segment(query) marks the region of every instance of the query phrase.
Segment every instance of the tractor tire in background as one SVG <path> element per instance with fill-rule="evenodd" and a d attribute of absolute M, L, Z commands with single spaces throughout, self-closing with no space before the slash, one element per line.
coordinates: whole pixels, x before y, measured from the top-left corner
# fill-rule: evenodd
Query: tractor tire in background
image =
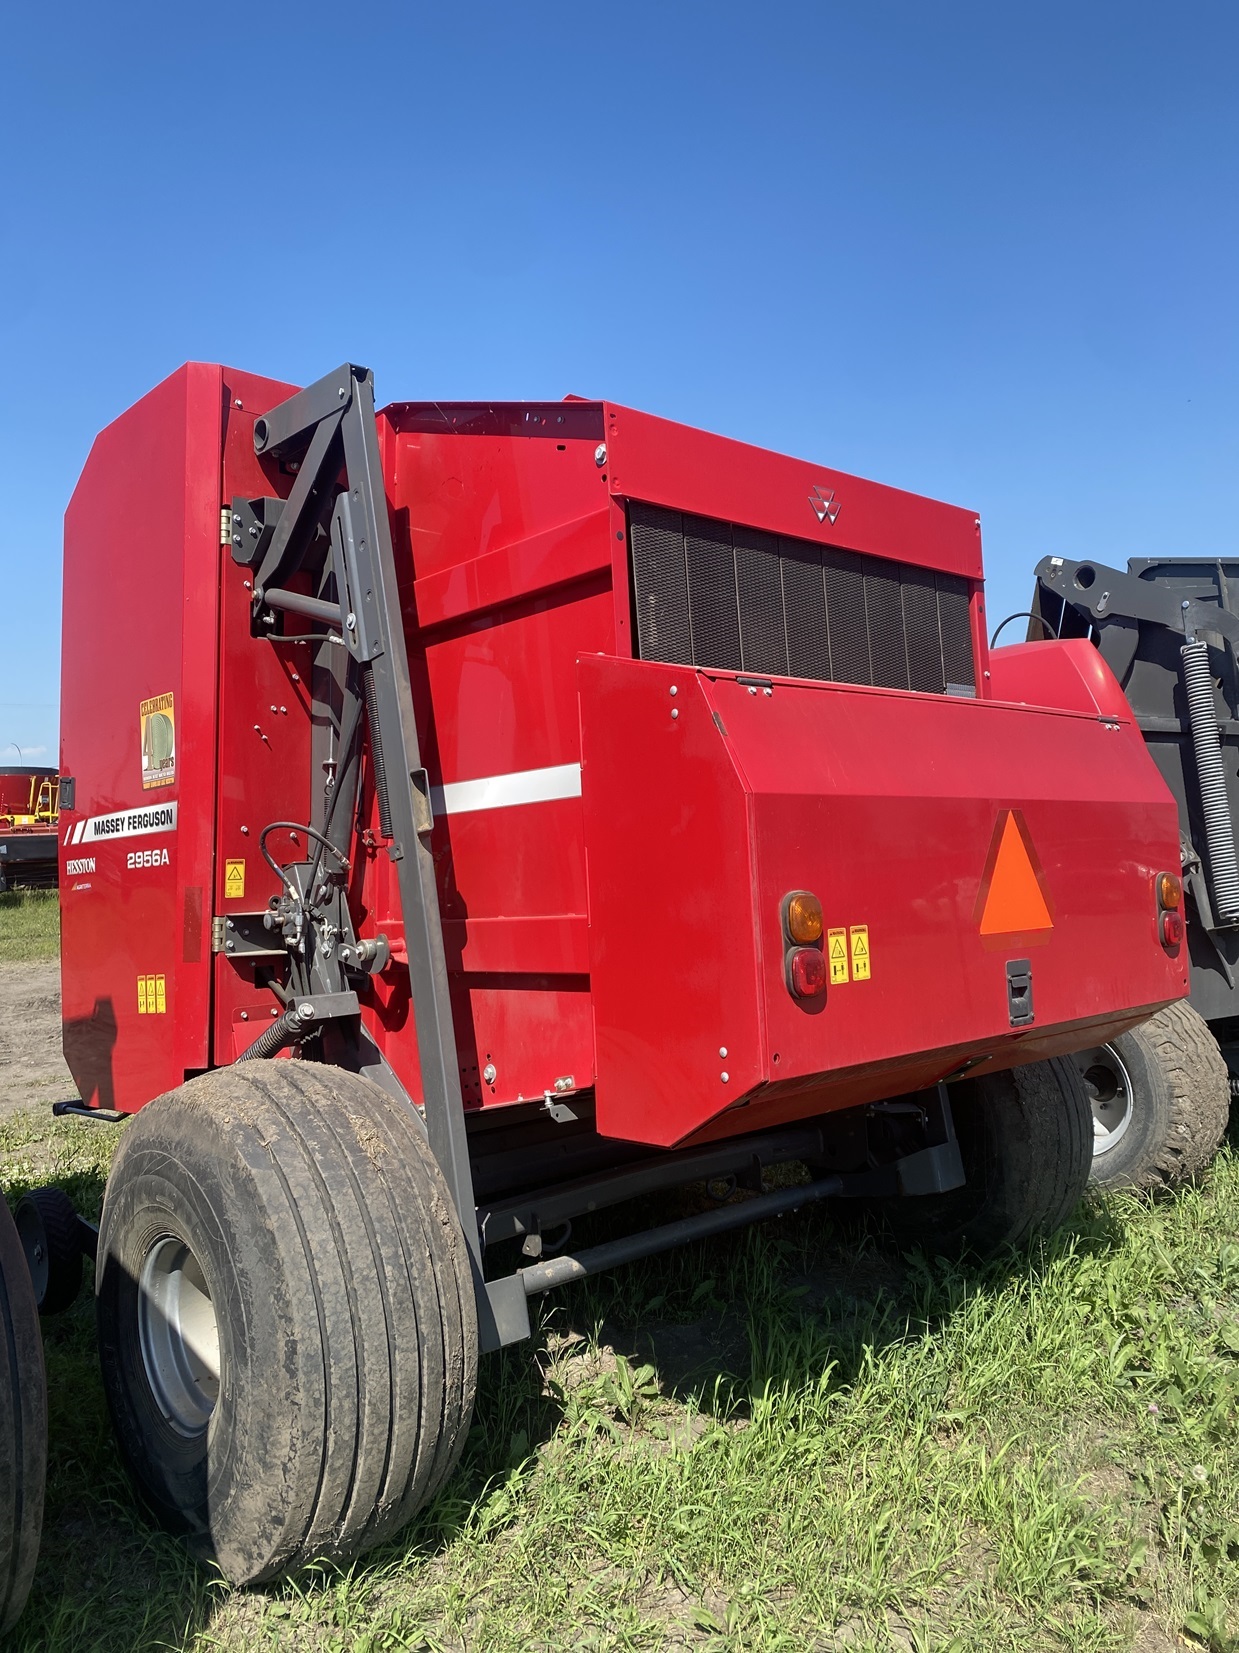
<path fill-rule="evenodd" d="M 1078 1069 L 1071 1058 L 1055 1058 L 984 1076 L 956 1081 L 949 1086 L 952 1115 L 966 1175 L 965 1185 L 945 1193 L 866 1201 L 867 1211 L 882 1218 L 900 1242 L 951 1255 L 967 1252 L 986 1258 L 1010 1246 L 1021 1246 L 1062 1226 L 1077 1208 L 1086 1190 L 1090 1168 L 1092 1118 L 1088 1095 Z"/>
<path fill-rule="evenodd" d="M 69 1197 L 58 1187 L 42 1187 L 33 1190 L 22 1198 L 15 1211 L 15 1221 L 31 1277 L 39 1314 L 47 1318 L 63 1312 L 73 1304 L 80 1292 L 83 1279 L 83 1258 L 77 1213 Z"/>
<path fill-rule="evenodd" d="M 14 1625 L 25 1604 L 35 1569 L 41 1535 L 47 1455 L 46 1383 L 38 1312 L 26 1261 L 8 1208 L 0 1198 L 0 1636 Z"/>
<path fill-rule="evenodd" d="M 1211 1162 L 1227 1129 L 1230 1105 L 1229 1073 L 1208 1025 L 1187 1002 L 1169 1006 L 1137 1028 L 1102 1046 L 1079 1052 L 1075 1058 L 1089 1091 L 1094 1123 L 1093 1157 L 1090 1184 L 1096 1190 L 1131 1189 L 1149 1191 L 1169 1188 L 1195 1179 Z"/>
<path fill-rule="evenodd" d="M 202 1075 L 147 1105 L 128 1125 L 109 1177 L 99 1240 L 96 1288 L 102 1370 L 121 1455 L 140 1496 L 159 1521 L 238 1585 L 267 1580 L 322 1556 L 344 1561 L 395 1534 L 442 1485 L 458 1461 L 472 1414 L 478 1349 L 474 1294 L 464 1236 L 416 1111 L 355 1074 L 302 1060 L 256 1060 Z"/>

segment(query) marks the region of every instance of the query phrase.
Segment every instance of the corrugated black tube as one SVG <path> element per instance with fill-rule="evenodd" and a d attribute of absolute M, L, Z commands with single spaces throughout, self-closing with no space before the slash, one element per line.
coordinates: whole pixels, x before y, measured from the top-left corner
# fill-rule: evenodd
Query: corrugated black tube
<path fill-rule="evenodd" d="M 1239 923 L 1239 862 L 1221 752 L 1213 678 L 1209 668 L 1207 644 L 1199 639 L 1188 642 L 1181 648 L 1181 665 L 1195 754 L 1206 839 L 1215 920 L 1221 924 Z"/>

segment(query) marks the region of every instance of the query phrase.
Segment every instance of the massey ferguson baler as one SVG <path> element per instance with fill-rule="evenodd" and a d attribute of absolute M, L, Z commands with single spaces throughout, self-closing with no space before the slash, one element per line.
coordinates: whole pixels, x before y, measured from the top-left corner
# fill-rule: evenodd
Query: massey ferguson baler
<path fill-rule="evenodd" d="M 933 1242 L 996 1246 L 1061 1221 L 1084 1190 L 1093 1125 L 1071 1051 L 1115 1037 L 1185 993 L 1176 812 L 1107 666 L 1084 640 L 1028 651 L 994 683 L 985 640 L 979 525 L 974 514 L 602 402 L 374 405 L 370 374 L 347 365 L 304 391 L 215 366 L 188 365 L 101 433 L 67 513 L 61 808 L 65 1051 L 86 1106 L 132 1112 L 109 1183 L 96 1275 L 104 1375 L 123 1453 L 147 1503 L 239 1581 L 374 1544 L 405 1521 L 453 1469 L 470 1416 L 477 1353 L 528 1334 L 528 1298 L 598 1269 L 826 1197 L 866 1201 Z M 692 1180 L 748 1192 L 700 1214 L 574 1247 L 574 1218 Z M 812 1180 L 763 1192 L 763 1169 L 795 1159 Z"/>

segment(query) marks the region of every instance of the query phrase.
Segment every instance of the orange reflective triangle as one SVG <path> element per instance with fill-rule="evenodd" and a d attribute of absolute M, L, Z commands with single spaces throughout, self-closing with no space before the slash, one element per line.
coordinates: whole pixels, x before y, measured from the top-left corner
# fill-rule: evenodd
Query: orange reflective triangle
<path fill-rule="evenodd" d="M 1053 927 L 1053 920 L 1022 817 L 1018 811 L 1007 810 L 997 823 L 989 858 L 988 886 L 983 882 L 983 898 L 979 926 L 982 936 L 1048 929 Z"/>

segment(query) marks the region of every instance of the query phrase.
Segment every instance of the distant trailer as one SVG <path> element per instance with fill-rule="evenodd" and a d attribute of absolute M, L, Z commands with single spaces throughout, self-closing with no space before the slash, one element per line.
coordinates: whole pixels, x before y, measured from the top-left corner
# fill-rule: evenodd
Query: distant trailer
<path fill-rule="evenodd" d="M 38 766 L 14 766 L 0 770 L 0 892 L 10 888 L 54 888 L 58 882 L 57 835 L 59 795 L 59 780 L 56 770 Z"/>

